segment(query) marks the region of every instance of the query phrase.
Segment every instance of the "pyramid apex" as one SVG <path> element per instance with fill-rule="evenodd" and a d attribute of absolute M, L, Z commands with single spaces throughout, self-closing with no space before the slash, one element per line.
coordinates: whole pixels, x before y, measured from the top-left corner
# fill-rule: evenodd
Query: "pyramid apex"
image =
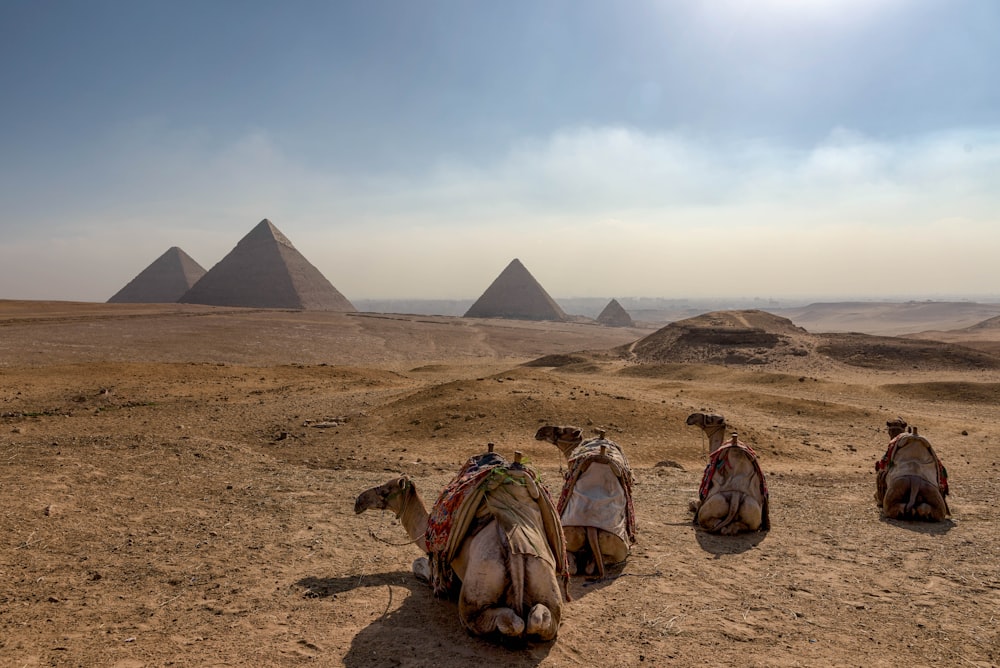
<path fill-rule="evenodd" d="M 174 303 L 205 274 L 206 270 L 194 260 L 178 246 L 172 246 L 117 293 L 109 299 L 107 303 Z"/>
<path fill-rule="evenodd" d="M 294 248 L 290 240 L 268 218 L 264 218 L 255 226 L 251 230 L 243 239 L 240 243 L 249 242 L 254 242 L 267 239 L 271 239 L 290 248 Z"/>
<path fill-rule="evenodd" d="M 493 317 L 517 319 L 563 321 L 567 320 L 567 316 L 521 262 L 515 257 L 473 305 L 465 312 L 465 317 Z"/>
<path fill-rule="evenodd" d="M 269 219 L 265 218 L 237 243 L 236 247 L 178 300 L 184 303 L 195 303 L 224 306 L 238 306 L 262 308 L 286 308 L 310 310 L 355 311 L 353 305 L 295 248 L 291 242 Z"/>

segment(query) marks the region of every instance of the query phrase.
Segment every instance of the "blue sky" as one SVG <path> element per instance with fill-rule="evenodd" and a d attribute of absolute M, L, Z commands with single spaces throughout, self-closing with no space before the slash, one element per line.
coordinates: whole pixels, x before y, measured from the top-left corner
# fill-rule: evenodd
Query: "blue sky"
<path fill-rule="evenodd" d="M 566 1 L 173 2 L 6 0 L 0 4 L 0 298 L 104 301 L 172 245 L 178 245 L 208 269 L 262 218 L 269 217 L 347 298 L 475 298 L 517 256 L 553 296 L 783 297 L 1000 296 L 1000 75 L 1000 4 L 992 0 L 858 0 Z"/>

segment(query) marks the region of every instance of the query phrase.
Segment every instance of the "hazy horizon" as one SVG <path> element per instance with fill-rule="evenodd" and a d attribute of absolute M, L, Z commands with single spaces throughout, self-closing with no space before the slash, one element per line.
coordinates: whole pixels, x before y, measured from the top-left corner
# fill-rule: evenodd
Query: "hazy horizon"
<path fill-rule="evenodd" d="M 297 3 L 293 9 L 253 2 L 134 4 L 104 1 L 62 5 L 17 0 L 0 5 L 0 86 L 6 101 L 0 108 L 0 197 L 6 206 L 0 225 L 0 298 L 105 301 L 171 246 L 178 246 L 208 270 L 263 218 L 269 218 L 348 300 L 474 299 L 517 257 L 554 298 L 647 295 L 655 298 L 800 300 L 1000 298 L 1000 198 L 1000 83 L 993 70 L 1000 57 L 1000 5 L 989 0 L 779 0 L 696 2 L 557 0 L 495 4 L 472 2 Z"/>

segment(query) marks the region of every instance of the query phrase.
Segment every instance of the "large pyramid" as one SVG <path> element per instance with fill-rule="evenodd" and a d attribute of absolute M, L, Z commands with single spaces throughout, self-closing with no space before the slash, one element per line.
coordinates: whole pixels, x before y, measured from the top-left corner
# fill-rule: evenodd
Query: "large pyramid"
<path fill-rule="evenodd" d="M 622 327 L 634 327 L 634 321 L 628 313 L 620 304 L 616 299 L 612 298 L 597 318 L 598 322 L 607 326 Z"/>
<path fill-rule="evenodd" d="M 206 274 L 206 270 L 181 249 L 175 246 L 170 248 L 108 300 L 108 303 L 175 303 L 201 278 Z"/>
<path fill-rule="evenodd" d="M 264 219 L 247 234 L 233 249 L 177 301 L 209 305 L 354 312 L 355 308 L 292 244 L 268 219 Z"/>
<path fill-rule="evenodd" d="M 514 259 L 501 273 L 464 315 L 464 317 L 497 318 L 519 319 L 523 320 L 564 321 L 569 318 L 518 259 Z"/>

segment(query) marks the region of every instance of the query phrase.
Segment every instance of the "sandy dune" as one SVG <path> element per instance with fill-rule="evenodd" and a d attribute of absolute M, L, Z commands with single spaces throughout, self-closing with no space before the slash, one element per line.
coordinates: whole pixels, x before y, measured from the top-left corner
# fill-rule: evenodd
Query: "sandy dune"
<path fill-rule="evenodd" d="M 602 665 L 895 666 L 996 666 L 1000 660 L 1000 525 L 995 512 L 1000 490 L 1000 372 L 997 359 L 979 349 L 885 337 L 832 339 L 756 311 L 724 314 L 662 330 L 421 316 L 313 313 L 203 307 L 0 302 L 0 663 L 7 665 L 278 665 L 417 666 L 474 665 L 551 666 Z M 465 635 L 452 602 L 436 600 L 408 571 L 417 553 L 391 515 L 353 515 L 356 493 L 403 471 L 432 499 L 463 461 L 493 441 L 505 455 L 522 449 L 556 491 L 561 483 L 559 452 L 531 437 L 546 420 L 605 430 L 625 448 L 635 469 L 639 541 L 628 564 L 603 583 L 576 581 L 557 642 L 509 650 Z M 689 510 L 707 453 L 701 431 L 683 424 L 690 411 L 721 411 L 761 456 L 771 492 L 771 532 L 729 539 L 694 530 Z M 885 450 L 885 420 L 900 415 L 921 429 L 949 467 L 952 520 L 938 525 L 883 521 L 874 503 L 874 463 Z M 745 327 L 754 331 L 751 347 L 730 330 Z"/>

